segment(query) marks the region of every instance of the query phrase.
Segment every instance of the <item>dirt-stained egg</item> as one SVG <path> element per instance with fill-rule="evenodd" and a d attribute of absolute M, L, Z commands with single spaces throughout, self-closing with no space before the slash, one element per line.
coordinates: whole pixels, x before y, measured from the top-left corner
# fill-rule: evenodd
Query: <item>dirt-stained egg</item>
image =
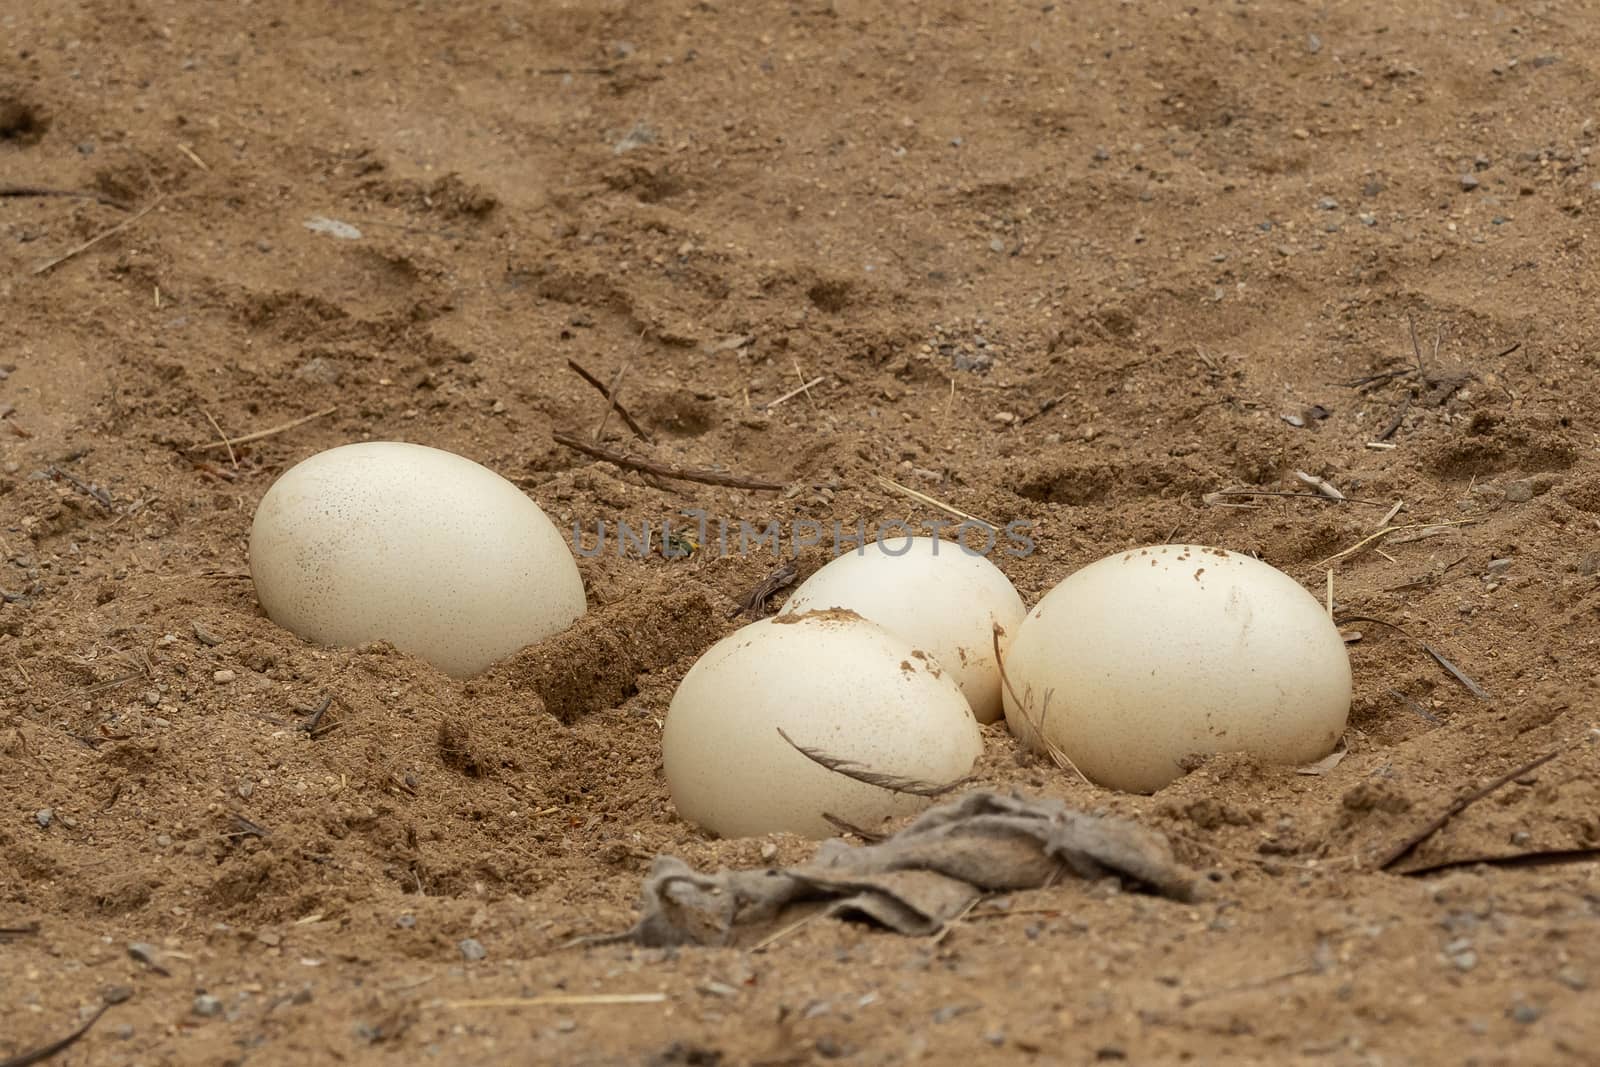
<path fill-rule="evenodd" d="M 848 611 L 829 610 L 776 616 L 747 625 L 713 645 L 687 673 L 671 700 L 662 738 L 664 769 L 672 800 L 683 818 L 725 838 L 785 831 L 820 839 L 839 832 L 826 815 L 869 829 L 891 817 L 913 813 L 932 803 L 929 798 L 859 780 L 863 773 L 929 784 L 953 784 L 970 772 L 983 747 L 978 726 L 957 685 L 929 654 L 889 631 Z M 832 770 L 797 749 L 841 764 Z"/>
<path fill-rule="evenodd" d="M 1180 776 L 1185 756 L 1245 751 L 1276 764 L 1314 762 L 1332 752 L 1345 728 L 1352 697 L 1351 668 L 1341 635 L 1317 599 L 1288 575 L 1252 557 L 1220 549 L 1186 545 L 1157 545 L 1117 553 L 1074 572 L 1044 596 L 1025 618 L 1006 654 L 1005 716 L 1012 731 L 1032 747 L 1042 750 L 1041 733 L 1094 782 L 1130 792 L 1153 792 Z"/>
<path fill-rule="evenodd" d="M 994 625 L 1002 628 L 1002 653 L 1025 616 L 1025 605 L 1007 577 L 984 555 L 966 550 L 960 543 L 931 537 L 898 537 L 870 543 L 828 562 L 797 588 L 781 610 L 785 614 L 834 607 L 849 609 L 932 653 L 957 683 L 980 723 L 996 722 L 1002 714 L 1000 673 L 994 652 Z"/>
<path fill-rule="evenodd" d="M 259 601 L 271 620 L 316 644 L 345 646 L 383 639 L 455 676 L 474 675 L 502 657 L 563 630 L 587 610 L 582 581 L 566 540 L 538 505 L 514 485 L 484 466 L 447 451 L 408 443 L 372 442 L 340 446 L 309 457 L 283 474 L 260 500 L 250 533 L 250 564 Z"/>

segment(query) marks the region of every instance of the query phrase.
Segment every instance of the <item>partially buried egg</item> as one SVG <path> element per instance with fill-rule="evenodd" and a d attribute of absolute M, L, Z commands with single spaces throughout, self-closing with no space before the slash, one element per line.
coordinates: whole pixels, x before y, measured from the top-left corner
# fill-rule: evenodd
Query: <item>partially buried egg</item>
<path fill-rule="evenodd" d="M 566 628 L 587 609 L 582 581 L 565 539 L 539 506 L 497 473 L 459 455 L 413 443 L 375 442 L 342 446 L 311 456 L 282 475 L 260 501 L 250 535 L 250 563 L 259 601 L 270 618 L 312 643 L 345 646 L 383 639 L 457 677 L 478 673 L 496 660 Z"/>
<path fill-rule="evenodd" d="M 902 537 L 873 542 L 829 562 L 798 587 L 782 609 L 784 614 L 833 607 L 849 609 L 931 652 L 957 683 L 980 723 L 997 721 L 1002 715 L 1000 671 L 995 657 L 995 626 L 1000 626 L 1002 651 L 1016 631 L 1027 609 L 1007 577 L 984 555 L 967 550 L 962 544 L 931 537 Z"/>
<path fill-rule="evenodd" d="M 1252 557 L 1224 550 L 1186 545 L 1159 545 L 1122 552 L 1082 568 L 1051 590 L 1025 618 L 1006 656 L 1005 715 L 1013 732 L 1036 749 L 1053 745 L 1090 779 L 1116 789 L 1150 793 L 1181 775 L 1185 756 L 1242 751 L 1276 763 L 1307 764 L 1331 753 L 1346 725 L 1352 694 L 1351 668 L 1341 635 L 1316 598 L 1286 574 Z"/>
<path fill-rule="evenodd" d="M 662 738 L 664 771 L 674 804 L 684 818 L 726 838 L 784 831 L 819 838 L 838 832 L 826 816 L 871 829 L 887 818 L 916 812 L 931 802 L 926 796 L 860 779 L 939 785 L 956 783 L 970 772 L 983 747 L 978 727 L 958 687 L 930 656 L 894 634 L 847 611 L 830 610 L 779 616 L 749 624 L 713 645 L 688 672 L 671 700 Z"/>

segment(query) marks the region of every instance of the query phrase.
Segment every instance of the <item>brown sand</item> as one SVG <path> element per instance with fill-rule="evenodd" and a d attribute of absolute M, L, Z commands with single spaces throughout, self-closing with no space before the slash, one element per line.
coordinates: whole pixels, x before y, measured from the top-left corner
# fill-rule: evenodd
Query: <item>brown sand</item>
<path fill-rule="evenodd" d="M 98 193 L 0 198 L 0 589 L 22 598 L 0 606 L 0 926 L 39 928 L 0 939 L 0 1059 L 62 1037 L 108 995 L 123 999 L 61 1063 L 1291 1063 L 1580 1063 L 1600 1048 L 1600 782 L 1596 747 L 1600 545 L 1594 239 L 1600 26 L 1588 4 L 969 3 L 237 3 L 14 0 L 0 9 L 0 183 Z M 1339 611 L 1381 617 L 1432 643 L 1492 696 L 1480 700 L 1402 636 L 1361 623 L 1348 758 L 1321 776 L 1215 758 L 1152 798 L 1109 795 L 1021 753 L 994 727 L 980 778 L 1140 818 L 1214 875 L 1216 900 L 1195 907 L 1073 882 L 985 907 L 935 942 L 816 922 L 757 954 L 560 946 L 629 923 L 641 871 L 660 850 L 709 866 L 799 860 L 804 841 L 710 841 L 674 817 L 659 770 L 659 725 L 674 684 L 776 557 L 594 558 L 581 563 L 601 624 L 461 683 L 389 648 L 312 649 L 261 616 L 245 568 L 252 507 L 280 471 L 314 451 L 362 438 L 411 440 L 459 451 L 516 479 L 562 524 L 699 509 L 747 521 L 930 519 L 938 514 L 874 481 L 880 472 L 991 521 L 1034 520 L 1037 554 L 1001 562 L 1030 603 L 1075 566 L 1132 545 L 1175 538 L 1253 552 L 1322 591 L 1325 559 L 1365 538 L 1397 499 L 1400 522 L 1472 521 L 1367 547 L 1334 567 Z M 803 486 L 793 495 L 644 479 L 553 444 L 551 431 L 589 434 L 606 405 L 566 359 L 612 380 L 655 444 L 608 420 L 611 447 Z M 1413 877 L 1371 870 L 1375 858 L 1470 788 L 1561 744 L 1571 750 L 1462 812 L 1400 866 L 1537 854 L 1521 864 L 1460 865 Z M 1295 470 L 1325 478 L 1357 502 L 1205 496 L 1225 488 L 1307 492 Z M 184 448 L 328 409 L 334 413 L 228 453 Z M 471 999 L 664 993 L 646 1003 L 460 1004 Z M 1415 318 L 1423 372 L 1360 391 L 1340 383 L 1413 362 L 1407 316 Z M 31 272 L 155 203 L 149 214 L 48 271 Z M 355 241 L 306 228 L 318 216 L 358 227 Z M 762 406 L 817 375 L 824 382 L 768 411 Z M 298 727 L 331 694 L 315 738 Z"/>

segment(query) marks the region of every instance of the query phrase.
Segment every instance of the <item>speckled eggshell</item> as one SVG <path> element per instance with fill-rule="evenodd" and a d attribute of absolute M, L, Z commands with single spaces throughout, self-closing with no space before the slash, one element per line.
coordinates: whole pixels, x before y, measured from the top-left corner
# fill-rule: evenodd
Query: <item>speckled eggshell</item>
<path fill-rule="evenodd" d="M 851 610 L 931 652 L 955 679 L 980 723 L 996 722 L 1002 715 L 1000 674 L 994 653 L 993 625 L 1003 629 L 1002 652 L 1020 624 L 1027 609 L 1007 577 L 985 556 L 965 551 L 959 543 L 930 537 L 901 537 L 870 544 L 832 560 L 799 586 L 783 607 L 783 614 L 838 606 Z"/>
<path fill-rule="evenodd" d="M 1131 792 L 1153 792 L 1181 775 L 1180 761 L 1192 753 L 1247 752 L 1274 763 L 1305 764 L 1330 754 L 1345 729 L 1352 696 L 1351 670 L 1344 642 L 1320 602 L 1290 576 L 1251 557 L 1219 549 L 1184 545 L 1159 545 L 1119 553 L 1082 568 L 1051 590 L 1024 619 L 1004 664 L 1013 689 L 1005 694 L 1005 718 L 1014 733 L 1037 750 L 1039 728 L 1090 780 Z"/>
<path fill-rule="evenodd" d="M 408 443 L 374 442 L 341 446 L 310 457 L 283 474 L 267 491 L 256 511 L 250 538 L 250 563 L 260 604 L 273 621 L 314 643 L 344 647 L 383 639 L 457 677 L 476 674 L 498 659 L 566 628 L 587 609 L 582 581 L 565 539 L 536 503 L 500 475 L 459 455 Z"/>
<path fill-rule="evenodd" d="M 933 783 L 954 782 L 969 773 L 982 750 L 979 728 L 956 683 L 925 653 L 881 627 L 842 610 L 772 617 L 743 627 L 711 647 L 688 672 L 671 700 L 663 735 L 664 770 L 674 804 L 683 818 L 726 838 L 785 831 L 820 839 L 838 833 L 823 813 L 869 829 L 885 819 L 917 812 L 931 800 L 858 782 L 810 761 L 780 736 L 780 728 L 797 744 L 881 773 Z"/>

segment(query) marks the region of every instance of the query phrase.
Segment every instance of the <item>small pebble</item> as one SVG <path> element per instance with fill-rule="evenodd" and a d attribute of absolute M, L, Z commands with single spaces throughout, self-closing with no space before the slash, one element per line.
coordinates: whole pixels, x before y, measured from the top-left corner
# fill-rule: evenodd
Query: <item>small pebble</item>
<path fill-rule="evenodd" d="M 1016 422 L 1017 416 L 1011 412 L 1001 411 L 991 416 L 991 421 L 1003 425 L 1010 425 Z"/>
<path fill-rule="evenodd" d="M 415 916 L 409 913 L 399 915 L 395 920 L 396 927 L 404 929 L 413 929 L 416 925 L 416 920 Z"/>
<path fill-rule="evenodd" d="M 1583 992 L 1589 988 L 1589 982 L 1585 974 L 1573 967 L 1568 966 L 1562 969 L 1556 973 L 1556 979 L 1562 984 L 1575 991 Z"/>
<path fill-rule="evenodd" d="M 127 951 L 130 958 L 153 969 L 160 970 L 159 953 L 154 945 L 144 942 L 133 942 L 128 944 Z"/>
<path fill-rule="evenodd" d="M 470 962 L 483 960 L 487 955 L 487 949 L 475 938 L 468 938 L 458 942 L 458 948 L 463 958 Z"/>
<path fill-rule="evenodd" d="M 1462 191 L 1472 191 L 1479 187 L 1480 183 L 1479 179 L 1471 173 L 1461 175 L 1459 180 Z"/>
<path fill-rule="evenodd" d="M 1505 488 L 1505 500 L 1510 503 L 1523 503 L 1532 499 L 1535 494 L 1532 481 L 1527 479 L 1510 482 Z"/>
<path fill-rule="evenodd" d="M 763 862 L 769 862 L 778 856 L 778 846 L 774 843 L 769 841 L 763 843 L 760 848 L 760 857 Z"/>
<path fill-rule="evenodd" d="M 1478 956 L 1476 952 L 1471 950 L 1465 950 L 1455 954 L 1450 957 L 1452 963 L 1458 971 L 1468 972 L 1474 969 L 1478 962 Z"/>
<path fill-rule="evenodd" d="M 217 997 L 207 994 L 202 994 L 195 997 L 192 1008 L 194 1014 L 204 1017 L 214 1017 L 221 1014 L 223 1009 L 222 1002 Z"/>
<path fill-rule="evenodd" d="M 34 818 L 38 825 L 42 828 L 48 828 L 54 820 L 55 813 L 53 808 L 43 808 L 36 812 Z"/>
<path fill-rule="evenodd" d="M 143 693 L 143 699 L 146 705 L 153 707 L 158 706 L 160 702 L 160 695 L 158 691 L 154 690 L 148 690 Z"/>
<path fill-rule="evenodd" d="M 227 669 L 221 669 L 214 672 L 213 677 L 214 682 L 218 684 L 226 684 L 231 683 L 236 680 L 236 675 L 234 671 Z"/>
<path fill-rule="evenodd" d="M 1580 575 L 1589 576 L 1600 574 L 1600 552 L 1590 552 L 1580 558 L 1577 564 L 1577 570 Z"/>
<path fill-rule="evenodd" d="M 1497 575 L 1505 573 L 1513 564 L 1513 560 L 1505 558 L 1491 560 L 1487 566 L 1487 573 L 1491 575 Z"/>
<path fill-rule="evenodd" d="M 1511 1018 L 1519 1024 L 1528 1025 L 1538 1021 L 1543 1016 L 1543 1011 L 1535 1005 L 1523 1001 L 1519 1001 L 1512 1006 L 1509 1013 Z"/>

